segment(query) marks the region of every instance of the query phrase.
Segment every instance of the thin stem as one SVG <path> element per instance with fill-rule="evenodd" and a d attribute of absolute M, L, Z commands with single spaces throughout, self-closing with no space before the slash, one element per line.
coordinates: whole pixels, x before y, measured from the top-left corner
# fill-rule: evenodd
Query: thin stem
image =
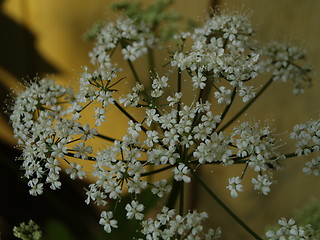
<path fill-rule="evenodd" d="M 238 217 L 231 211 L 231 209 L 226 206 L 218 197 L 207 185 L 195 172 L 196 171 L 192 170 L 192 174 L 193 174 L 200 184 L 208 193 L 228 214 L 250 234 L 256 239 L 258 240 L 262 240 L 263 239 L 250 228 Z"/>
<path fill-rule="evenodd" d="M 174 167 L 174 165 L 168 165 L 168 166 L 155 170 L 144 173 L 141 174 L 142 178 L 144 176 L 147 176 L 162 172 Z"/>
<path fill-rule="evenodd" d="M 180 195 L 179 199 L 180 197 L 179 202 L 179 212 L 180 216 L 183 216 L 184 214 L 184 183 L 182 180 L 180 183 Z"/>
<path fill-rule="evenodd" d="M 79 158 L 75 157 L 73 153 L 68 152 L 68 153 L 63 154 L 66 156 L 72 157 L 78 159 L 86 160 L 87 162 L 87 160 L 92 161 L 96 161 L 94 157 L 87 156 L 89 157 L 86 159 Z M 71 151 L 73 151 L 72 149 Z"/>
<path fill-rule="evenodd" d="M 283 155 L 287 158 L 299 157 L 298 156 L 296 153 L 291 153 Z"/>
<path fill-rule="evenodd" d="M 150 77 L 151 75 L 150 79 L 152 79 L 153 75 L 154 77 L 156 73 L 155 65 L 155 61 L 154 52 L 152 48 L 148 48 L 148 58 L 150 73 Z"/>
<path fill-rule="evenodd" d="M 225 117 L 229 111 L 232 104 L 235 98 L 236 94 L 236 88 L 233 89 L 235 90 L 233 90 L 230 103 L 226 106 L 221 116 L 221 119 L 220 123 L 219 122 L 216 126 L 216 130 Z M 219 132 L 222 130 L 218 131 Z"/>
<path fill-rule="evenodd" d="M 131 61 L 128 59 L 127 61 L 132 72 L 136 81 L 140 84 L 141 84 L 141 82 L 137 73 Z"/>
<path fill-rule="evenodd" d="M 228 127 L 236 120 L 252 105 L 260 96 L 271 84 L 273 81 L 273 76 L 262 88 L 253 99 L 244 106 L 238 113 L 223 126 L 218 132 L 220 132 L 227 128 Z"/>
<path fill-rule="evenodd" d="M 202 102 L 202 103 L 206 102 L 209 97 L 213 84 L 213 83 L 209 82 L 211 81 L 207 79 L 206 82 L 206 86 L 202 89 L 200 90 L 198 98 L 198 102 Z M 204 113 L 200 114 L 197 112 L 194 119 L 193 120 L 192 127 L 196 126 L 201 118 L 201 117 L 203 114 Z"/>
<path fill-rule="evenodd" d="M 248 167 L 249 163 L 250 162 L 247 162 L 245 167 L 242 173 L 241 178 L 242 180 L 243 178 L 245 173 Z"/>
<path fill-rule="evenodd" d="M 123 141 L 107 136 L 100 134 L 96 135 L 94 135 L 105 140 L 110 141 L 112 142 L 117 141 L 121 143 L 123 143 Z M 145 148 L 140 146 L 134 145 L 134 147 L 138 148 L 145 152 L 149 150 Z"/>
<path fill-rule="evenodd" d="M 111 85 L 109 87 L 107 84 L 106 88 L 107 86 L 109 90 L 111 88 L 120 82 L 121 81 L 125 79 L 127 77 L 123 77 Z"/>
<path fill-rule="evenodd" d="M 113 142 L 116 141 L 122 142 L 121 141 L 111 137 L 106 136 L 101 134 L 96 134 L 98 135 L 94 135 L 105 140 Z"/>
<path fill-rule="evenodd" d="M 181 70 L 182 69 L 178 68 L 177 85 L 177 91 L 178 93 L 182 92 L 182 79 Z M 180 115 L 181 105 L 181 101 L 180 99 L 177 105 L 177 107 L 176 120 L 179 125 L 180 122 Z M 180 144 L 178 147 L 179 152 L 182 153 L 183 146 Z M 181 142 L 181 136 L 179 136 L 179 142 Z"/>
<path fill-rule="evenodd" d="M 295 153 L 289 153 L 284 155 L 286 159 L 287 158 L 299 157 L 301 157 Z M 315 146 L 312 146 L 308 147 L 311 152 L 314 152 L 313 147 Z M 305 156 L 306 155 L 302 155 L 300 156 Z"/>
<path fill-rule="evenodd" d="M 129 58 L 127 61 L 132 72 L 137 83 L 138 82 L 140 85 L 141 83 L 141 82 L 139 77 L 133 65 L 133 64 Z M 144 89 L 142 92 L 144 94 L 146 102 L 151 103 L 151 99 L 150 97 Z M 122 43 L 122 47 L 124 48 L 124 46 Z"/>
<path fill-rule="evenodd" d="M 139 123 L 136 119 L 131 116 L 120 104 L 115 101 L 114 102 L 115 106 L 127 117 L 135 123 Z M 147 129 L 141 125 L 142 130 L 145 132 L 147 131 Z"/>
<path fill-rule="evenodd" d="M 179 94 L 182 90 L 182 81 L 181 70 L 182 69 L 178 68 L 177 86 L 178 90 L 177 88 L 177 91 Z M 178 124 L 180 120 L 180 116 L 179 113 L 181 109 L 181 107 L 180 100 L 177 105 L 177 122 Z"/>
<path fill-rule="evenodd" d="M 165 206 L 166 206 L 170 209 L 174 208 L 175 203 L 179 195 L 180 189 L 180 183 L 178 181 L 174 180 L 173 179 L 172 188 L 172 189 L 169 196 L 167 200 L 167 202 Z"/>

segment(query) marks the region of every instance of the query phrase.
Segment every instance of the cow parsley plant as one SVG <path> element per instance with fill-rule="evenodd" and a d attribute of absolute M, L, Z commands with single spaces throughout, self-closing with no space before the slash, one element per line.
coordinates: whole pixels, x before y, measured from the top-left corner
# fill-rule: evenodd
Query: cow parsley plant
<path fill-rule="evenodd" d="M 84 67 L 79 77 L 79 87 L 61 85 L 48 78 L 36 78 L 17 94 L 10 118 L 22 154 L 20 158 L 31 195 L 41 195 L 47 186 L 53 190 L 61 188 L 60 174 L 63 170 L 72 179 L 88 179 L 89 183 L 85 190 L 87 204 L 95 204 L 104 208 L 99 222 L 108 233 L 114 229 L 123 227 L 117 220 L 117 208 L 109 209 L 108 202 L 121 200 L 127 193 L 132 197 L 125 207 L 127 218 L 141 222 L 141 233 L 148 239 L 219 239 L 221 229 L 204 229 L 202 222 L 209 218 L 207 213 L 187 208 L 184 199 L 184 189 L 186 185 L 196 182 L 256 239 L 263 239 L 230 211 L 202 179 L 196 168 L 201 165 L 222 165 L 227 168 L 233 165 L 244 165 L 244 171 L 233 177 L 220 180 L 230 192 L 231 197 L 235 198 L 250 186 L 243 186 L 242 180 L 248 171 L 252 171 L 251 187 L 262 195 L 269 195 L 275 180 L 273 172 L 282 170 L 287 158 L 312 155 L 313 159 L 306 162 L 303 173 L 319 176 L 320 158 L 320 120 L 313 120 L 295 126 L 290 137 L 296 141 L 296 152 L 286 154 L 281 148 L 283 144 L 274 128 L 266 121 L 250 120 L 236 123 L 237 119 L 249 108 L 272 83 L 292 81 L 294 94 L 302 94 L 311 84 L 310 69 L 305 63 L 305 51 L 299 47 L 273 42 L 265 46 L 258 44 L 254 39 L 254 31 L 248 17 L 238 12 L 216 14 L 191 31 L 175 32 L 167 58 L 158 60 L 164 66 L 161 70 L 154 63 L 154 48 L 167 52 L 158 29 L 161 20 L 145 21 L 143 17 L 137 18 L 122 16 L 115 21 L 101 24 L 93 34 L 94 45 L 89 54 L 92 65 Z M 293 220 L 280 219 L 280 230 L 266 232 L 267 239 L 312 239 L 311 226 L 298 227 Z M 108 115 L 117 109 L 127 120 L 126 131 L 122 138 L 117 139 L 106 134 L 102 127 L 108 120 Z M 161 212 L 153 218 L 147 215 L 145 204 L 138 196 L 146 190 L 160 198 L 165 198 Z M 148 56 L 151 76 L 147 78 L 136 70 L 135 60 Z M 228 118 L 232 104 L 237 101 L 244 105 L 239 112 Z M 132 73 L 125 79 L 121 77 L 122 64 L 127 64 Z M 119 48 L 124 61 L 117 63 L 113 59 L 113 54 Z M 256 87 L 257 76 L 268 78 L 264 86 Z M 92 171 L 88 172 L 83 166 L 84 161 L 92 163 Z M 123 83 L 133 87 L 123 92 L 118 92 Z M 143 112 L 143 117 L 133 114 L 135 110 Z M 64 169 L 60 166 L 63 161 L 70 166 Z M 91 125 L 85 121 L 88 117 L 92 117 Z M 149 178 L 154 175 L 161 177 Z"/>

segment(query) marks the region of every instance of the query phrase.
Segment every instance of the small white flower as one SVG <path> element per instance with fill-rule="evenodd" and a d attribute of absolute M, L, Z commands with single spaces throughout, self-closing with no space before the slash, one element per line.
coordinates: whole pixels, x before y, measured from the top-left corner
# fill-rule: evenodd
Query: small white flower
<path fill-rule="evenodd" d="M 179 165 L 173 169 L 174 175 L 174 179 L 177 181 L 183 181 L 187 183 L 189 183 L 191 180 L 192 179 L 188 176 L 187 175 L 190 171 L 190 170 L 185 164 L 181 163 L 179 163 Z"/>
<path fill-rule="evenodd" d="M 169 186 L 167 183 L 167 180 L 165 179 L 161 179 L 161 180 L 154 183 L 154 187 L 151 189 L 152 193 L 158 195 L 160 197 L 164 197 L 165 193 L 166 193 L 170 192 L 172 188 L 170 184 Z"/>
<path fill-rule="evenodd" d="M 146 112 L 146 121 L 145 119 L 147 126 L 151 126 L 152 122 L 157 122 L 159 119 L 159 115 L 156 111 L 155 109 L 147 109 Z"/>
<path fill-rule="evenodd" d="M 255 92 L 253 88 L 253 86 L 244 86 L 240 89 L 239 93 L 239 97 L 240 96 L 244 97 L 242 98 L 243 102 L 247 102 L 254 98 L 255 96 Z"/>
<path fill-rule="evenodd" d="M 243 190 L 243 185 L 241 185 L 241 181 L 242 181 L 240 177 L 232 177 L 227 181 L 229 181 L 229 185 L 226 188 L 230 190 L 231 197 L 234 198 L 238 197 L 238 192 L 242 192 Z"/>
<path fill-rule="evenodd" d="M 308 175 L 313 174 L 315 176 L 319 176 L 320 174 L 320 156 L 317 157 L 317 158 L 310 160 L 312 161 L 308 161 L 305 163 L 305 167 L 302 169 L 305 174 Z"/>
<path fill-rule="evenodd" d="M 86 124 L 83 126 L 82 135 L 80 139 L 86 141 L 88 139 L 90 139 L 94 138 L 95 135 L 98 135 L 98 133 L 96 129 L 97 128 L 94 128 L 90 129 L 90 125 L 88 124 Z"/>
<path fill-rule="evenodd" d="M 84 160 L 89 158 L 88 157 L 87 153 L 91 154 L 93 152 L 92 147 L 92 146 L 88 145 L 90 146 L 85 146 L 85 143 L 84 142 L 80 142 L 79 144 L 73 147 L 74 152 L 75 150 L 74 157 L 76 158 L 80 158 Z"/>
<path fill-rule="evenodd" d="M 50 188 L 53 190 L 60 189 L 61 185 L 61 182 L 59 180 L 59 175 L 54 173 L 55 172 L 49 172 L 48 177 L 47 175 L 46 181 L 47 183 L 51 183 Z"/>
<path fill-rule="evenodd" d="M 158 132 L 154 130 L 152 131 L 148 131 L 146 132 L 147 138 L 145 141 L 145 144 L 149 147 L 153 147 L 154 145 L 154 143 L 158 143 L 159 142 L 158 138 L 159 140 Z"/>
<path fill-rule="evenodd" d="M 161 79 L 158 75 L 157 77 L 153 79 L 152 86 L 151 96 L 155 98 L 157 98 L 161 97 L 164 92 L 162 89 L 168 86 L 168 77 L 164 76 L 161 77 Z"/>
<path fill-rule="evenodd" d="M 171 106 L 171 107 L 180 102 L 180 101 L 182 97 L 182 92 L 179 92 L 175 93 L 174 97 L 168 96 L 167 98 L 168 103 L 169 101 L 169 106 Z"/>
<path fill-rule="evenodd" d="M 216 230 L 210 229 L 209 228 L 208 232 L 205 237 L 205 240 L 216 240 L 220 239 L 222 231 L 221 232 L 221 228 L 217 228 Z"/>
<path fill-rule="evenodd" d="M 74 180 L 78 178 L 80 179 L 84 179 L 82 178 L 87 174 L 83 171 L 82 170 L 83 166 L 80 165 L 74 162 L 75 163 L 71 163 L 70 166 L 72 168 L 66 168 L 66 173 L 70 175 L 70 178 Z"/>
<path fill-rule="evenodd" d="M 106 115 L 105 117 L 106 110 L 103 108 L 96 107 L 95 110 L 95 114 L 94 116 L 96 120 L 95 125 L 95 126 L 99 127 L 97 126 L 101 126 L 101 122 L 107 121 L 106 120 Z"/>
<path fill-rule="evenodd" d="M 251 182 L 254 184 L 254 190 L 257 190 L 267 196 L 270 191 L 270 186 L 271 186 L 273 182 L 272 181 L 272 173 L 269 173 L 269 175 L 266 174 L 262 175 L 258 175 L 257 178 L 258 179 L 252 178 Z"/>
<path fill-rule="evenodd" d="M 31 189 L 29 191 L 30 195 L 37 196 L 37 195 L 41 195 L 43 192 L 43 183 L 39 183 L 39 179 L 35 178 L 34 178 L 29 181 L 28 180 L 28 185 Z"/>
<path fill-rule="evenodd" d="M 229 89 L 227 89 L 223 86 L 219 88 L 219 91 L 214 93 L 214 95 L 218 100 L 218 104 L 224 104 L 229 105 L 231 102 L 231 90 Z"/>
<path fill-rule="evenodd" d="M 54 144 L 51 146 L 52 150 L 51 156 L 55 157 L 64 158 L 64 154 L 67 154 L 68 153 L 67 148 L 65 144 L 66 144 L 66 139 L 64 139 L 62 140 L 56 144 Z"/>
<path fill-rule="evenodd" d="M 99 221 L 99 224 L 103 225 L 104 229 L 107 233 L 111 233 L 111 228 L 118 228 L 117 221 L 118 220 L 112 219 L 113 215 L 114 214 L 110 211 L 106 212 L 107 211 L 102 211 L 101 213 L 101 217 Z"/>
<path fill-rule="evenodd" d="M 127 182 L 128 190 L 129 194 L 130 193 L 140 194 L 144 188 L 145 189 L 147 186 L 147 182 L 140 179 L 140 178 L 137 174 L 134 178 Z"/>
<path fill-rule="evenodd" d="M 207 79 L 205 76 L 203 76 L 202 72 L 198 71 L 197 75 L 196 75 L 192 77 L 193 84 L 193 88 L 195 89 L 200 88 L 200 89 L 204 89 L 206 85 L 206 83 L 205 83 Z"/>
<path fill-rule="evenodd" d="M 127 204 L 125 208 L 127 212 L 126 216 L 127 216 L 128 219 L 132 219 L 134 218 L 138 220 L 142 220 L 144 216 L 144 214 L 140 213 L 144 210 L 144 206 L 137 201 L 132 200 L 131 204 Z"/>

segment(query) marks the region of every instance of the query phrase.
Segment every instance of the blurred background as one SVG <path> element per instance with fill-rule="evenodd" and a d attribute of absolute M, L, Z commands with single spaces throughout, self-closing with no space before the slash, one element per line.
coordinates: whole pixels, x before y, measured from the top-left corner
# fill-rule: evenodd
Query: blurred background
<path fill-rule="evenodd" d="M 29 80 L 36 76 L 52 76 L 59 81 L 67 83 L 76 80 L 83 65 L 90 65 L 88 53 L 92 46 L 91 42 L 85 42 L 82 35 L 98 21 L 112 20 L 118 15 L 110 10 L 110 4 L 119 1 L 103 0 L 71 0 L 67 1 L 57 0 L 0 0 L 0 107 L 4 109 L 10 92 L 10 88 L 17 88 L 20 82 Z M 5 112 L 0 110 L 0 231 L 3 239 L 13 239 L 11 232 L 14 225 L 32 219 L 38 223 L 46 233 L 46 239 L 125 239 L 119 232 L 110 237 L 104 234 L 98 223 L 99 211 L 84 204 L 85 195 L 83 189 L 86 183 L 70 181 L 65 176 L 62 189 L 54 192 L 47 189 L 44 195 L 36 198 L 30 196 L 18 164 L 14 159 L 21 153 L 12 147 L 16 144 Z M 210 7 L 218 6 L 222 9 L 239 9 L 249 13 L 258 38 L 262 43 L 275 39 L 280 41 L 301 43 L 307 50 L 308 61 L 315 71 L 320 70 L 320 48 L 319 44 L 320 34 L 319 21 L 320 1 L 312 0 L 280 0 L 274 1 L 238 0 L 197 0 L 176 0 L 170 9 L 189 19 L 202 20 L 208 13 Z M 241 174 L 242 168 L 209 167 L 206 171 L 202 170 L 203 176 L 219 197 L 229 205 L 232 210 L 259 234 L 264 234 L 266 226 L 276 223 L 280 217 L 292 217 L 294 209 L 299 208 L 312 197 L 320 198 L 319 178 L 303 175 L 301 169 L 304 164 L 304 159 L 288 159 L 285 171 L 275 176 L 278 182 L 273 188 L 268 198 L 251 191 L 250 177 L 245 178 L 249 181 L 244 185 L 247 190 L 236 199 L 232 199 L 226 189 L 227 178 Z M 246 118 L 275 120 L 273 125 L 286 141 L 286 135 L 292 128 L 294 124 L 318 118 L 320 94 L 319 74 L 314 77 L 313 87 L 300 96 L 293 96 L 291 83 L 281 84 L 273 84 L 257 103 L 248 110 Z M 223 233 L 222 239 L 252 239 L 231 217 L 229 217 L 199 186 L 191 191 L 201 195 L 196 204 L 199 211 L 208 211 L 210 218 L 208 225 L 213 228 L 221 226 Z M 115 135 L 121 130 L 114 128 L 109 132 Z M 293 147 L 287 147 L 287 152 L 293 152 Z M 154 2 L 150 0 L 143 0 L 144 3 Z M 113 120 L 117 121 L 118 115 L 114 115 Z"/>

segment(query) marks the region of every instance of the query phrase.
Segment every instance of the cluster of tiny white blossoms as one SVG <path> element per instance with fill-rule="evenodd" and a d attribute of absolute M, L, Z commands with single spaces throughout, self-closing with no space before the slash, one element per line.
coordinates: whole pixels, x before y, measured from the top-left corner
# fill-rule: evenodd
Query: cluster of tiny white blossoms
<path fill-rule="evenodd" d="M 273 81 L 284 82 L 288 80 L 293 80 L 293 94 L 299 94 L 304 93 L 305 89 L 306 88 L 311 86 L 311 78 L 308 73 L 312 71 L 311 70 L 310 66 L 306 65 L 301 66 L 299 63 L 305 59 L 305 50 L 297 46 L 287 45 L 282 44 L 278 42 L 272 42 L 265 47 L 261 49 L 262 54 L 268 57 L 263 61 L 261 61 L 260 68 L 261 71 L 271 72 L 273 76 Z"/>
<path fill-rule="evenodd" d="M 320 153 L 319 155 L 320 147 L 320 120 L 312 120 L 304 124 L 298 124 L 294 126 L 293 131 L 290 136 L 292 139 L 296 140 L 296 152 L 295 152 L 298 156 L 305 155 L 307 156 L 313 154 L 317 156 L 311 160 L 306 162 L 304 169 L 303 167 L 303 172 L 308 175 L 312 174 L 316 176 L 320 176 Z"/>
<path fill-rule="evenodd" d="M 284 239 L 293 240 L 314 240 L 317 238 L 314 236 L 314 232 L 310 225 L 302 226 L 297 226 L 294 219 L 289 219 L 289 221 L 284 218 L 281 218 L 278 222 L 281 227 L 275 231 L 274 230 L 270 230 L 265 233 L 265 236 L 270 240 L 286 240 Z"/>
<path fill-rule="evenodd" d="M 252 169 L 257 175 L 251 179 L 253 189 L 265 195 L 269 193 L 274 182 L 272 172 L 283 169 L 283 160 L 290 155 L 281 153 L 280 149 L 281 145 L 270 126 L 257 121 L 239 123 L 228 131 L 224 131 L 230 124 L 224 122 L 233 102 L 239 99 L 244 104 L 252 104 L 258 95 L 252 83 L 260 72 L 271 72 L 271 82 L 293 79 L 295 92 L 301 92 L 310 84 L 309 70 L 294 61 L 304 59 L 304 54 L 297 48 L 275 44 L 265 50 L 256 50 L 251 40 L 253 32 L 247 16 L 239 14 L 221 14 L 207 20 L 203 26 L 176 36 L 178 50 L 172 52 L 168 73 L 161 76 L 156 73 L 151 79 L 150 87 L 141 80 L 133 65 L 134 61 L 148 52 L 160 41 L 152 30 L 153 26 L 127 18 L 121 18 L 115 22 L 104 24 L 96 33 L 95 45 L 90 54 L 91 61 L 95 66 L 94 71 L 85 66 L 79 80 L 79 90 L 75 91 L 57 84 L 52 80 L 43 79 L 35 81 L 28 86 L 24 92 L 18 94 L 10 117 L 15 134 L 23 151 L 21 156 L 31 195 L 38 195 L 43 193 L 44 184 L 49 184 L 51 189 L 55 190 L 61 187 L 60 176 L 61 169 L 60 162 L 64 161 L 70 166 L 65 170 L 71 179 L 89 179 L 90 183 L 86 189 L 86 204 L 94 203 L 105 208 L 110 201 L 120 201 L 125 194 L 129 193 L 132 198 L 125 208 L 127 218 L 141 221 L 142 233 L 149 239 L 168 239 L 178 236 L 182 239 L 219 239 L 221 230 L 211 230 L 204 234 L 202 222 L 209 217 L 205 212 L 189 211 L 184 217 L 182 205 L 178 216 L 176 210 L 164 207 L 155 219 L 144 219 L 146 209 L 139 195 L 145 191 L 150 191 L 160 199 L 178 191 L 174 187 L 177 182 L 179 186 L 193 182 L 190 174 L 197 174 L 196 166 L 207 164 L 219 164 L 227 167 L 236 164 L 241 164 L 245 167 L 241 175 L 229 178 L 227 187 L 232 197 L 237 197 L 244 189 L 241 183 L 247 169 Z M 320 140 L 319 120 L 305 124 L 297 125 L 291 137 L 296 139 L 298 149 L 294 156 L 307 155 L 320 149 Z M 128 119 L 127 132 L 120 140 L 104 135 L 99 129 L 107 120 L 107 109 L 111 104 Z M 122 48 L 123 58 L 128 62 L 136 82 L 133 88 L 125 94 L 116 94 L 118 85 L 124 79 L 117 76 L 123 70 L 116 64 L 111 62 L 112 54 L 117 47 Z M 118 227 L 117 216 L 117 208 L 112 211 L 102 211 L 100 223 L 108 233 Z M 309 174 L 319 175 L 320 157 L 308 161 L 303 171 Z M 189 95 L 182 85 L 183 81 L 190 81 L 193 87 L 188 89 L 198 97 L 192 101 L 184 101 Z M 126 108 L 142 108 L 146 115 L 141 119 L 136 119 Z M 90 114 L 94 117 L 95 123 L 93 127 L 83 121 L 83 116 Z M 91 161 L 93 170 L 89 173 L 85 172 L 82 165 L 82 161 Z M 145 177 L 169 170 L 169 174 L 161 179 Z M 221 113 L 214 108 L 216 104 L 223 105 L 224 109 Z M 92 145 L 93 138 L 100 139 L 104 143 Z M 173 81 L 177 81 L 177 89 L 170 88 Z M 212 96 L 206 94 L 212 90 Z M 188 46 L 187 41 L 193 41 Z"/>
<path fill-rule="evenodd" d="M 209 229 L 207 233 L 203 232 L 202 221 L 209 217 L 205 212 L 198 213 L 197 211 L 189 212 L 184 216 L 177 215 L 175 209 L 170 209 L 166 207 L 163 207 L 160 214 L 157 214 L 156 219 L 150 218 L 142 222 L 143 228 L 141 232 L 145 235 L 145 239 L 149 240 L 162 239 L 199 239 L 212 240 L 219 239 L 221 234 L 221 229 L 219 228 L 215 230 Z"/>
<path fill-rule="evenodd" d="M 277 151 L 278 147 L 275 137 L 273 136 L 269 126 L 261 127 L 257 121 L 251 125 L 247 122 L 243 122 L 239 127 L 235 127 L 232 137 L 235 138 L 232 144 L 237 147 L 237 151 L 236 155 L 241 158 L 248 157 L 246 162 L 247 166 L 252 168 L 258 174 L 257 178 L 252 178 L 251 182 L 254 184 L 254 189 L 266 195 L 270 192 L 270 187 L 274 181 L 272 180 L 273 170 L 282 170 L 282 161 L 286 157 L 278 152 Z M 239 191 L 243 191 L 241 183 L 242 177 L 233 177 L 229 179 L 229 186 L 227 187 L 231 192 L 231 197 L 237 197 Z"/>
<path fill-rule="evenodd" d="M 92 64 L 96 64 L 103 65 L 109 68 L 110 64 L 110 55 L 112 51 L 116 48 L 119 43 L 122 47 L 122 53 L 125 59 L 133 61 L 147 53 L 147 49 L 154 46 L 157 41 L 154 35 L 151 31 L 150 26 L 142 22 L 138 23 L 133 20 L 126 17 L 117 19 L 116 22 L 111 22 L 107 24 L 100 28 L 95 41 L 95 46 L 89 54 Z"/>
<path fill-rule="evenodd" d="M 189 51 L 178 51 L 174 53 L 171 65 L 187 71 L 192 78 L 193 85 L 194 89 L 204 89 L 207 84 L 215 86 L 224 80 L 229 83 L 231 88 L 236 89 L 238 94 L 243 97 L 243 101 L 247 102 L 255 96 L 255 92 L 252 86 L 245 85 L 245 82 L 249 81 L 257 76 L 259 55 L 258 53 L 250 50 L 248 43 L 249 36 L 252 35 L 252 28 L 245 15 L 218 15 L 207 21 L 202 27 L 194 29 L 194 33 L 184 33 L 179 37 L 184 41 L 189 37 L 193 40 L 193 45 Z M 232 91 L 228 86 L 215 87 L 214 95 L 218 100 L 218 104 L 225 104 L 229 105 L 231 103 Z"/>

